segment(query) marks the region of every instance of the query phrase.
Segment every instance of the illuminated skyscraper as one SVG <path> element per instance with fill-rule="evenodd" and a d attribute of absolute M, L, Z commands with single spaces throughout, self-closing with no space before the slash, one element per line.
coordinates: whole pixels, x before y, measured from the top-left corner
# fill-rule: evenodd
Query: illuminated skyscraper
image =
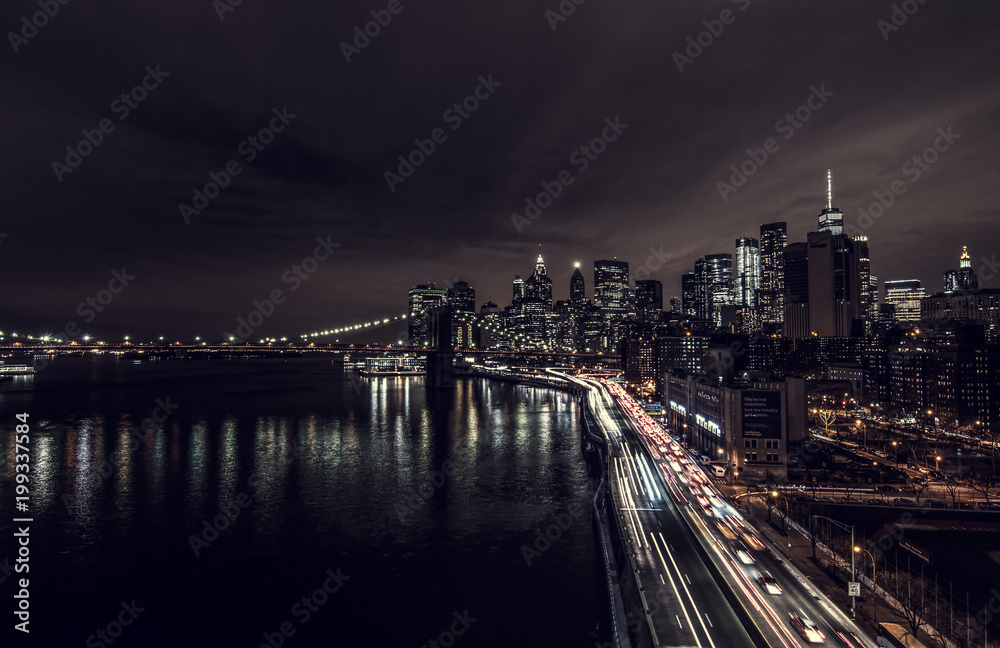
<path fill-rule="evenodd" d="M 518 304 L 526 297 L 525 282 L 519 275 L 515 275 L 515 278 L 513 282 L 513 287 L 512 304 Z"/>
<path fill-rule="evenodd" d="M 612 260 L 597 260 L 594 266 L 594 303 L 601 313 L 604 325 L 601 348 L 608 351 L 615 351 L 624 335 L 630 308 L 634 308 L 634 299 L 629 284 L 629 266 L 627 262 Z"/>
<path fill-rule="evenodd" d="M 607 318 L 613 319 L 626 317 L 628 313 L 629 271 L 629 266 L 627 262 L 612 260 L 597 260 L 594 266 L 594 301 L 596 306 L 600 308 Z"/>
<path fill-rule="evenodd" d="M 431 283 L 430 285 L 418 285 L 409 291 L 409 306 L 408 321 L 409 345 L 419 347 L 426 346 L 430 343 L 429 334 L 429 315 L 431 310 L 443 307 L 447 304 L 447 291 L 443 289 L 438 289 Z"/>
<path fill-rule="evenodd" d="M 757 239 L 750 237 L 741 237 L 736 240 L 735 257 L 733 269 L 733 304 L 747 308 L 752 308 L 756 306 L 758 292 L 760 288 L 761 278 L 760 251 Z"/>
<path fill-rule="evenodd" d="M 648 279 L 646 280 L 637 280 L 635 290 L 637 318 L 639 322 L 648 323 L 655 323 L 661 321 L 663 308 L 662 283 L 657 280 Z"/>
<path fill-rule="evenodd" d="M 787 227 L 784 221 L 760 225 L 760 289 L 758 305 L 762 325 L 783 322 L 784 286 L 784 261 L 787 242 Z"/>
<path fill-rule="evenodd" d="M 900 322 L 913 321 L 919 321 L 921 317 L 921 299 L 925 296 L 920 280 L 896 280 L 885 282 L 885 303 L 894 305 L 896 320 Z"/>
<path fill-rule="evenodd" d="M 857 317 L 863 321 L 864 335 L 868 336 L 873 333 L 875 320 L 872 309 L 872 300 L 877 301 L 877 293 L 871 293 L 871 267 L 867 235 L 858 235 L 853 238 L 856 261 L 859 298 L 860 302 Z"/>
<path fill-rule="evenodd" d="M 579 263 L 576 263 L 570 282 L 570 301 L 582 305 L 586 304 L 586 297 L 585 280 L 580 270 Z"/>
<path fill-rule="evenodd" d="M 733 267 L 733 259 L 731 254 L 714 254 L 704 256 L 705 268 L 705 301 L 709 310 L 707 319 L 711 319 L 717 327 L 722 325 L 722 310 L 724 306 L 732 305 L 733 301 L 732 281 Z"/>
<path fill-rule="evenodd" d="M 698 281 L 696 273 L 687 273 L 682 276 L 682 286 L 681 305 L 682 314 L 685 318 L 694 319 L 698 319 L 698 292 L 697 287 Z"/>
<path fill-rule="evenodd" d="M 527 297 L 536 299 L 545 305 L 545 311 L 551 311 L 552 307 L 552 281 L 547 275 L 546 268 L 542 257 L 539 253 L 536 263 L 534 272 L 525 283 L 525 293 Z"/>
<path fill-rule="evenodd" d="M 826 208 L 823 209 L 818 219 L 818 231 L 822 232 L 828 231 L 835 236 L 843 234 L 843 213 L 837 208 L 833 207 L 832 200 L 832 172 L 828 169 L 827 180 L 827 195 L 828 199 Z"/>
<path fill-rule="evenodd" d="M 971 266 L 971 259 L 967 251 L 967 247 L 963 246 L 963 251 L 960 257 L 960 266 L 958 270 L 953 269 L 949 270 L 944 273 L 944 292 L 949 293 L 962 292 L 978 290 L 979 286 L 978 277 L 974 272 Z"/>

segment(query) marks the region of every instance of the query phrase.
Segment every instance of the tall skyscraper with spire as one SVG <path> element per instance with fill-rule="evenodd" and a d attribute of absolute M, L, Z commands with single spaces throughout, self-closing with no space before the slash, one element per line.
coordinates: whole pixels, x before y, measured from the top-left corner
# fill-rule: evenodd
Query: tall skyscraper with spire
<path fill-rule="evenodd" d="M 552 281 L 547 275 L 545 264 L 542 256 L 540 253 L 537 258 L 534 272 L 525 283 L 525 289 L 527 297 L 540 300 L 545 306 L 545 311 L 551 311 L 552 307 Z"/>
<path fill-rule="evenodd" d="M 950 293 L 975 290 L 979 288 L 978 278 L 972 268 L 971 259 L 966 246 L 963 246 L 963 250 L 960 259 L 960 266 L 957 270 L 953 269 L 947 270 L 944 274 L 944 293 Z"/>
<path fill-rule="evenodd" d="M 586 301 L 586 297 L 585 280 L 580 270 L 580 264 L 576 263 L 574 267 L 575 268 L 570 281 L 570 301 L 576 304 L 585 305 Z"/>
<path fill-rule="evenodd" d="M 832 193 L 832 171 L 828 168 L 827 177 L 827 204 L 818 217 L 818 232 L 830 231 L 832 236 L 843 235 L 843 213 L 837 208 L 833 206 Z"/>
<path fill-rule="evenodd" d="M 832 172 L 827 170 L 827 202 L 818 219 L 818 230 L 807 234 L 805 266 L 808 279 L 807 298 L 807 314 L 801 310 L 802 302 L 796 299 L 793 309 L 786 302 L 785 317 L 785 337 L 800 337 L 804 334 L 821 337 L 840 337 L 865 334 L 865 322 L 868 312 L 869 299 L 861 296 L 870 290 L 870 265 L 867 261 L 867 238 L 857 241 L 844 233 L 843 213 L 832 205 Z M 790 257 L 786 257 L 786 301 L 792 299 L 787 290 Z M 859 265 L 859 248 L 863 250 L 865 262 Z M 796 319 L 793 324 L 788 319 L 793 310 Z"/>

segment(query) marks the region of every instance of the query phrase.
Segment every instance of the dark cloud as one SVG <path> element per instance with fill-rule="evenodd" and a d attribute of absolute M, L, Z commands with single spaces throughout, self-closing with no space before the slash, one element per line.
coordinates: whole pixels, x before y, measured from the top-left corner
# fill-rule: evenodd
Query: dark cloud
<path fill-rule="evenodd" d="M 998 251 L 998 138 L 997 7 L 992 3 L 895 3 L 920 8 L 885 39 L 877 21 L 891 19 L 893 2 L 822 3 L 587 1 L 553 31 L 545 14 L 559 2 L 460 3 L 401 0 L 402 11 L 347 64 L 341 44 L 388 2 L 300 3 L 290 6 L 246 0 L 219 20 L 211 2 L 66 4 L 29 41 L 0 55 L 4 75 L 2 161 L 5 213 L 0 229 L 0 323 L 6 328 L 59 331 L 81 301 L 106 286 L 112 269 L 127 268 L 137 280 L 86 328 L 105 334 L 221 335 L 273 288 L 283 288 L 282 273 L 311 253 L 319 236 L 332 235 L 341 245 L 261 329 L 268 335 L 291 334 L 404 312 L 407 289 L 419 282 L 467 279 L 477 288 L 479 301 L 509 302 L 512 275 L 528 275 L 540 243 L 559 297 L 567 292 L 572 263 L 616 256 L 640 267 L 654 248 L 670 256 L 653 275 L 676 294 L 680 277 L 700 255 L 731 250 L 736 236 L 756 234 L 759 223 L 786 219 L 793 240 L 803 239 L 824 203 L 825 169 L 834 168 L 835 202 L 852 221 L 898 178 L 907 189 L 868 229 L 875 273 L 882 279 L 916 277 L 933 291 L 966 243 L 976 259 Z M 187 226 L 177 208 L 235 158 L 243 171 Z M 107 117 L 116 129 L 60 183 L 50 165 Z M 539 218 L 517 232 L 509 217 L 566 169 L 575 179 Z M 383 176 L 437 127 L 448 137 L 406 181 L 390 191 Z M 601 134 L 605 118 L 619 117 L 629 127 L 582 173 L 571 161 L 572 152 Z M 779 147 L 739 190 L 722 200 L 717 185 L 770 137 Z M 170 75 L 121 121 L 111 105 L 157 64 Z M 248 164 L 238 148 L 285 106 L 296 118 Z M 502 85 L 454 130 L 444 113 L 490 75 Z M 950 126 L 960 137 L 915 180 L 903 167 Z M 805 102 L 816 87 L 833 94 L 791 135 L 777 123 Z M 21 17 L 39 11 L 36 3 L 19 0 L 3 7 L 0 28 L 19 32 Z M 724 30 L 679 72 L 675 57 L 706 29 Z M 731 10 L 731 24 L 712 22 Z"/>

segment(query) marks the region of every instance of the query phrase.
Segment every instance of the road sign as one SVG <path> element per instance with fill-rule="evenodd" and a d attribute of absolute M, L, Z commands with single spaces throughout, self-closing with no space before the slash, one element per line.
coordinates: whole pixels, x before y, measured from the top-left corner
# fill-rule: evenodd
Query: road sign
<path fill-rule="evenodd" d="M 860 582 L 848 582 L 848 592 L 849 596 L 854 597 L 860 597 Z"/>

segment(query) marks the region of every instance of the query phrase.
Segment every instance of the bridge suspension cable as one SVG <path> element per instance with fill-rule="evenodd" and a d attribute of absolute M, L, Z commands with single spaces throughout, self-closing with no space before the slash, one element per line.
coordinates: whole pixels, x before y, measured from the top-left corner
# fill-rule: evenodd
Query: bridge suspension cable
<path fill-rule="evenodd" d="M 301 338 L 306 339 L 343 334 L 361 330 L 368 328 L 383 326 L 398 321 L 405 320 L 409 317 L 406 313 L 389 318 L 376 319 L 371 321 L 328 329 L 311 333 L 305 333 L 300 335 Z"/>

